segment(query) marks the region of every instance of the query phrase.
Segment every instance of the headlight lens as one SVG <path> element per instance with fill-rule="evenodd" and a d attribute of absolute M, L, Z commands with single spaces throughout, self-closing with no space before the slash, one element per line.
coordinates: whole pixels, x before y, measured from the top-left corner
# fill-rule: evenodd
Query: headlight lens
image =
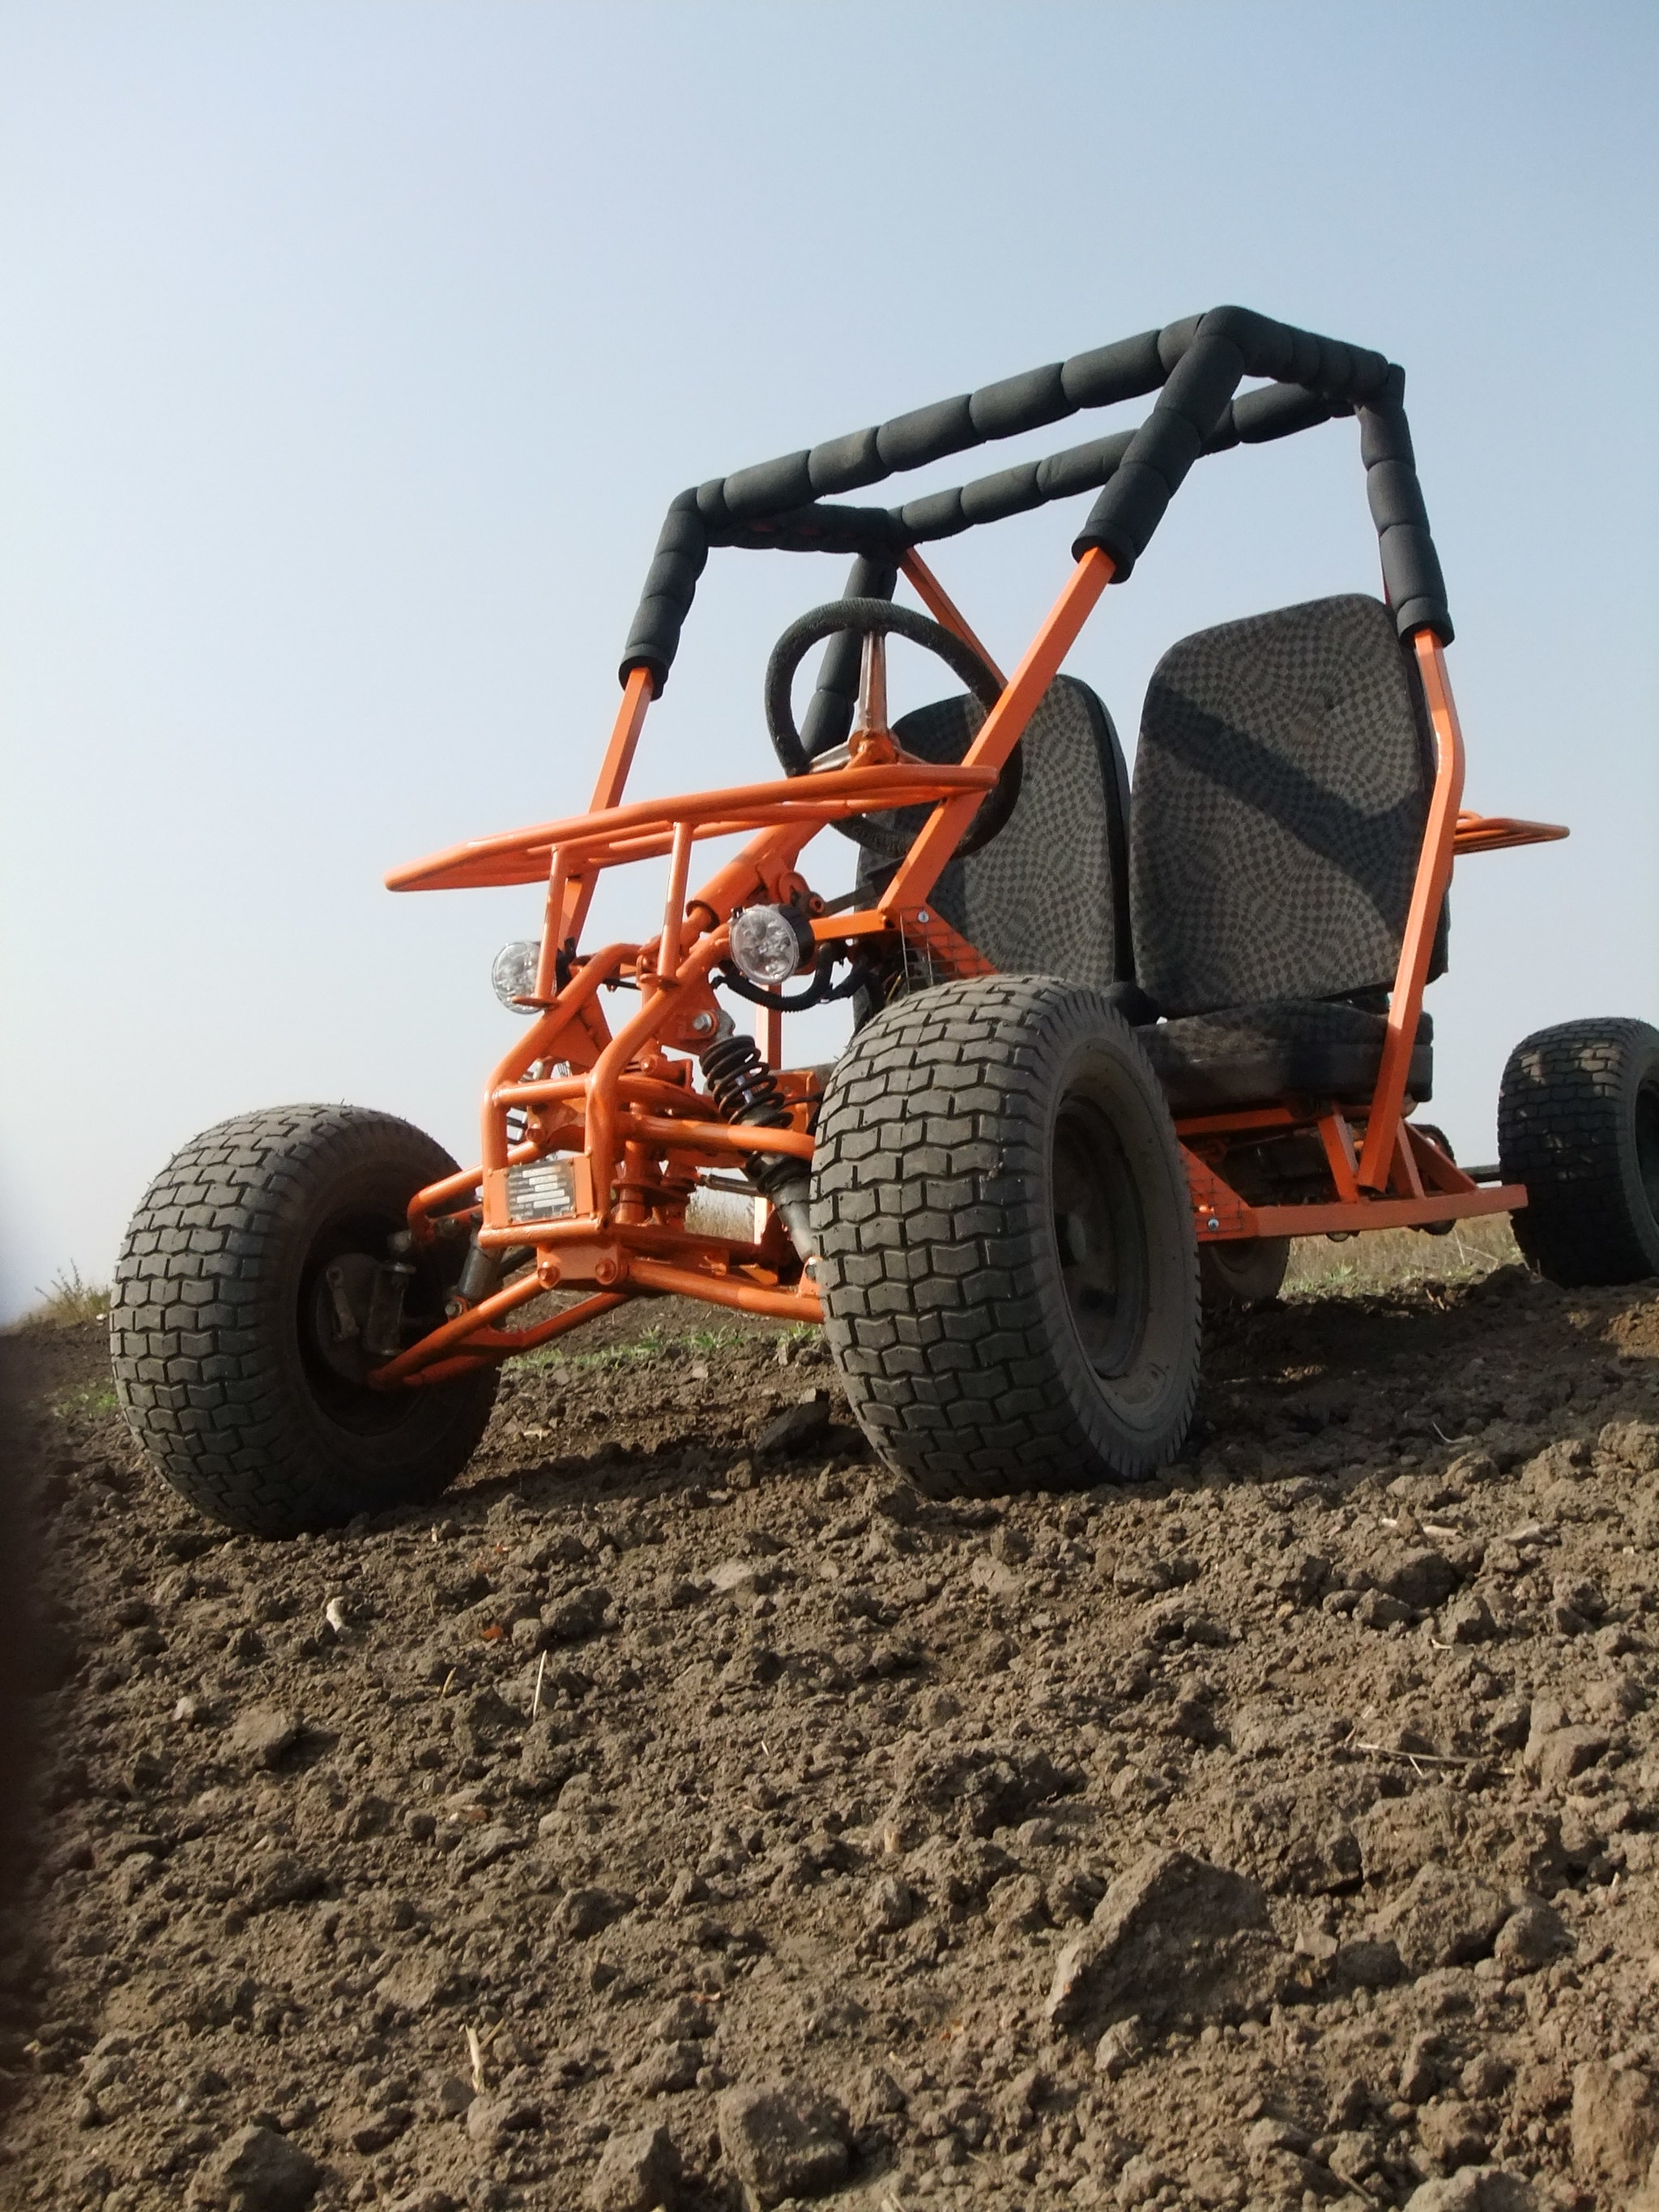
<path fill-rule="evenodd" d="M 797 973 L 811 957 L 815 947 L 809 923 L 795 909 L 775 905 L 757 905 L 742 908 L 731 921 L 730 948 L 735 964 L 752 983 L 776 986 Z"/>
<path fill-rule="evenodd" d="M 538 941 L 516 940 L 505 945 L 495 957 L 491 972 L 491 982 L 498 1000 L 508 1010 L 522 1017 L 532 1017 L 542 1010 L 536 1005 L 520 1003 L 534 993 L 540 949 Z"/>

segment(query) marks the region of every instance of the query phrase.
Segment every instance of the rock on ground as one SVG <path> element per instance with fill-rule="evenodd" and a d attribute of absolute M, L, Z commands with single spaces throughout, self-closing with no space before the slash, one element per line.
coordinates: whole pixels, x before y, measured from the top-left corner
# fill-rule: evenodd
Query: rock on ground
<path fill-rule="evenodd" d="M 672 2208 L 678 2198 L 683 2167 L 679 2151 L 667 2128 L 659 2124 L 628 2130 L 611 2136 L 605 2146 L 586 2194 L 592 2212 L 659 2212 L 659 2208 Z"/>
<path fill-rule="evenodd" d="M 270 2128 L 251 2124 L 243 2128 L 208 2160 L 191 2185 L 191 2199 L 197 2206 L 228 2212 L 305 2212 L 316 2192 L 322 2172 L 316 2159 Z"/>
<path fill-rule="evenodd" d="M 785 2083 L 734 2087 L 720 2095 L 718 2109 L 720 2142 L 726 2157 L 758 2207 L 771 2208 L 790 2198 L 820 2196 L 846 2179 L 850 2164 L 848 2116 L 838 2102 L 805 2085 Z"/>

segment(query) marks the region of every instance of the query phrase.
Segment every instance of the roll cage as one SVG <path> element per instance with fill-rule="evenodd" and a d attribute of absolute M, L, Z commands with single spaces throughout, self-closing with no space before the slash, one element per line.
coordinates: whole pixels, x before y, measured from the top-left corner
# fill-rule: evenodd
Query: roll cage
<path fill-rule="evenodd" d="M 620 666 L 623 695 L 587 814 L 463 844 L 391 873 L 393 890 L 546 884 L 530 1029 L 490 1075 L 483 1102 L 481 1163 L 418 1194 L 409 1211 L 412 1239 L 470 1238 L 474 1248 L 447 1320 L 375 1370 L 380 1387 L 434 1382 L 561 1335 L 633 1295 L 681 1294 L 793 1321 L 822 1317 L 811 1273 L 775 1205 L 758 1196 L 748 1238 L 688 1224 L 688 1206 L 707 1178 L 740 1164 L 759 1182 L 810 1167 L 819 1079 L 782 1065 L 781 1006 L 769 1000 L 749 1095 L 715 1078 L 706 1055 L 727 1024 L 715 994 L 736 910 L 762 902 L 794 908 L 822 951 L 927 980 L 988 972 L 991 963 L 932 907 L 934 886 L 1108 584 L 1126 580 L 1194 460 L 1354 416 L 1389 611 L 1419 672 L 1435 746 L 1434 780 L 1375 1089 L 1364 1109 L 1314 1097 L 1178 1120 L 1200 1240 L 1228 1241 L 1407 1225 L 1433 1228 L 1525 1204 L 1524 1191 L 1459 1169 L 1436 1135 L 1410 1123 L 1407 1085 L 1432 945 L 1455 855 L 1565 835 L 1560 828 L 1462 812 L 1463 749 L 1443 650 L 1454 635 L 1403 409 L 1404 372 L 1381 356 L 1227 306 L 991 385 L 685 491 L 671 504 Z M 858 641 L 832 638 L 801 734 L 806 774 L 659 800 L 623 803 L 647 709 L 665 684 L 709 550 L 728 545 L 854 556 L 848 597 L 890 598 L 902 574 L 934 620 L 989 663 L 1003 688 L 959 763 L 933 764 L 902 755 L 877 711 L 853 720 L 861 672 Z M 1003 680 L 919 548 L 1090 489 L 1098 494 L 1073 547 L 1072 573 L 1013 672 Z M 1141 425 L 887 508 L 833 503 L 842 495 L 981 445 L 1153 392 L 1158 398 Z M 907 807 L 929 810 L 907 851 L 867 908 L 836 910 L 814 892 L 798 863 L 826 823 Z M 605 869 L 666 856 L 670 878 L 660 928 L 647 940 L 580 949 L 596 884 Z M 1325 1162 L 1326 1189 L 1310 1203 L 1251 1206 L 1228 1177 L 1229 1155 L 1275 1132 L 1314 1139 Z M 577 1304 L 526 1327 L 503 1327 L 513 1310 L 556 1287 L 586 1291 Z M 742 852 L 692 889 L 695 846 L 745 834 Z M 599 994 L 632 987 L 639 1001 L 613 1028 Z"/>

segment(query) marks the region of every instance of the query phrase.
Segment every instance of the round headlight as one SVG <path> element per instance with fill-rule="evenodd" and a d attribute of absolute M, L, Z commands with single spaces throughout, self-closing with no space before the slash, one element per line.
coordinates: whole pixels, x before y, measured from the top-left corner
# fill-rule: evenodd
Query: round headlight
<path fill-rule="evenodd" d="M 532 1016 L 542 1011 L 538 1005 L 522 1003 L 534 994 L 540 950 L 538 941 L 519 940 L 507 944 L 495 957 L 491 973 L 492 987 L 500 1002 L 511 1012 L 524 1017 Z"/>
<path fill-rule="evenodd" d="M 736 965 L 750 981 L 761 985 L 779 985 L 807 964 L 816 948 L 809 923 L 796 909 L 775 905 L 757 905 L 740 909 L 730 925 L 730 949 Z"/>

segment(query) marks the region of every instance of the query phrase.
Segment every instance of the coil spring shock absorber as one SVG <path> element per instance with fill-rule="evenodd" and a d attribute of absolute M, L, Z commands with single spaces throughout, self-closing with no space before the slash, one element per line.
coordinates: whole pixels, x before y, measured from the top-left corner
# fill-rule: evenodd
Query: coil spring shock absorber
<path fill-rule="evenodd" d="M 714 1103 L 724 1120 L 734 1123 L 782 1128 L 792 1125 L 775 1073 L 767 1064 L 751 1036 L 733 1034 L 717 1040 L 699 1054 L 699 1062 Z M 803 1163 L 783 1154 L 750 1154 L 744 1173 L 753 1188 L 774 1206 L 804 1263 L 810 1265 L 817 1255 L 810 1215 L 810 1180 Z"/>

